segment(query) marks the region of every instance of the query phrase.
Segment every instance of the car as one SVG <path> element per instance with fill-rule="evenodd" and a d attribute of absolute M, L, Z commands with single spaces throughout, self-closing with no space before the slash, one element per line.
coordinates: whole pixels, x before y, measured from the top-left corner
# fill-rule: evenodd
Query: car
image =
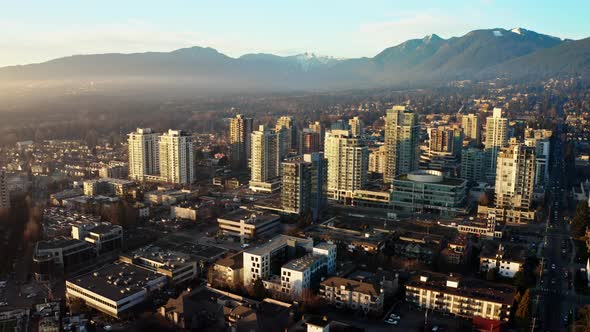
<path fill-rule="evenodd" d="M 390 319 L 385 320 L 385 323 L 392 325 L 397 325 L 399 321 L 398 320 L 394 320 L 390 318 Z"/>
<path fill-rule="evenodd" d="M 107 331 L 111 331 L 112 330 L 112 326 L 110 325 L 106 325 L 102 328 Z"/>
<path fill-rule="evenodd" d="M 556 280 L 555 282 L 555 279 L 552 279 L 551 282 L 551 284 L 555 284 Z"/>
<path fill-rule="evenodd" d="M 551 267 L 553 269 L 557 268 L 556 267 L 555 264 L 552 264 Z"/>
<path fill-rule="evenodd" d="M 391 315 L 390 313 L 390 319 L 398 320 L 402 318 L 398 315 L 392 313 Z"/>
<path fill-rule="evenodd" d="M 0 302 L 0 307 L 6 306 L 9 304 L 6 302 Z"/>

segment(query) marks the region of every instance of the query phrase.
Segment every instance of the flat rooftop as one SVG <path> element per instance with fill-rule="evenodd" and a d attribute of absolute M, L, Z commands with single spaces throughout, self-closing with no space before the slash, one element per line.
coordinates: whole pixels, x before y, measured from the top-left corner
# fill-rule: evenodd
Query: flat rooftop
<path fill-rule="evenodd" d="M 280 219 L 279 215 L 264 211 L 260 210 L 255 210 L 240 208 L 222 216 L 217 219 L 220 220 L 226 220 L 234 222 L 239 222 L 243 221 L 249 224 L 260 224 Z"/>
<path fill-rule="evenodd" d="M 443 179 L 439 182 L 422 182 L 414 181 L 408 178 L 408 174 L 403 174 L 396 177 L 395 180 L 413 182 L 419 183 L 423 183 L 427 185 L 440 185 L 455 186 L 459 186 L 466 183 L 466 180 L 457 178 L 443 177 Z"/>
<path fill-rule="evenodd" d="M 305 270 L 316 262 L 322 259 L 325 259 L 325 256 L 321 255 L 316 255 L 309 253 L 304 256 L 292 260 L 285 264 L 282 268 L 288 269 L 296 271 L 303 271 Z"/>
<path fill-rule="evenodd" d="M 91 183 L 105 182 L 122 185 L 132 184 L 135 182 L 129 180 L 114 178 L 100 178 L 98 179 L 88 180 L 84 182 Z"/>
<path fill-rule="evenodd" d="M 145 286 L 150 282 L 164 276 L 134 265 L 121 262 L 115 262 L 89 273 L 76 278 L 68 279 L 67 281 L 80 287 L 114 301 L 118 301 L 138 292 L 142 291 Z"/>
<path fill-rule="evenodd" d="M 109 233 L 113 231 L 118 229 L 122 229 L 121 226 L 111 224 L 107 223 L 103 223 L 89 230 L 90 233 L 102 234 Z"/>
<path fill-rule="evenodd" d="M 513 304 L 516 293 L 516 287 L 504 284 L 492 283 L 478 279 L 468 278 L 464 278 L 456 275 L 452 277 L 445 274 L 430 272 L 424 272 L 419 274 L 412 276 L 406 284 L 406 286 L 428 289 L 432 291 L 441 292 L 466 297 L 509 305 Z M 447 280 L 459 281 L 459 287 L 456 288 L 446 286 Z M 428 280 L 425 282 L 420 281 L 421 276 L 427 276 Z"/>
<path fill-rule="evenodd" d="M 121 255 L 134 258 L 141 258 L 159 263 L 165 266 L 173 268 L 183 266 L 191 263 L 197 259 L 188 254 L 164 249 L 154 245 L 149 245 L 138 249 L 128 254 Z"/>
<path fill-rule="evenodd" d="M 281 234 L 269 240 L 269 241 L 255 247 L 247 249 L 243 252 L 254 255 L 261 255 L 265 253 L 274 251 L 282 247 L 287 246 L 288 242 L 301 243 L 309 243 L 313 244 L 313 239 L 309 239 L 291 236 Z"/>
<path fill-rule="evenodd" d="M 53 239 L 41 241 L 37 242 L 37 248 L 40 250 L 46 250 L 63 248 L 78 245 L 82 245 L 86 244 L 90 246 L 87 242 L 79 240 L 63 237 L 58 237 Z"/>

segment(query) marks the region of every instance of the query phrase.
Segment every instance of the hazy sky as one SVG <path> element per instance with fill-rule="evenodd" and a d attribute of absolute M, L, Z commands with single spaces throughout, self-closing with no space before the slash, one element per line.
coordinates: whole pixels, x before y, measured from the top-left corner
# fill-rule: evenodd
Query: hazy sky
<path fill-rule="evenodd" d="M 259 52 L 289 55 L 307 51 L 340 57 L 373 56 L 382 50 L 406 40 L 435 33 L 445 38 L 462 35 L 477 28 L 507 28 L 520 27 L 564 38 L 580 39 L 590 36 L 590 1 L 521 0 L 503 1 L 490 0 L 440 1 L 418 0 L 365 0 L 361 1 L 297 0 L 232 1 L 228 0 L 158 1 L 105 0 L 101 1 L 16 1 L 0 0 L 0 66 L 37 62 L 74 54 L 118 52 L 166 51 L 189 46 L 210 46 L 230 56 L 239 56 L 246 53 Z"/>

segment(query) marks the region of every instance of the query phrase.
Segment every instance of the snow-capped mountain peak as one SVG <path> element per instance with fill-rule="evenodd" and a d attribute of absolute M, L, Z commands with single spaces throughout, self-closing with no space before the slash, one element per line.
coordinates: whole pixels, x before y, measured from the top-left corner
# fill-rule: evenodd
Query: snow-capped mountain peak
<path fill-rule="evenodd" d="M 516 34 L 523 35 L 524 35 L 524 34 L 526 30 L 522 28 L 518 27 L 511 29 L 510 31 Z"/>
<path fill-rule="evenodd" d="M 308 70 L 316 67 L 323 66 L 330 66 L 334 64 L 340 60 L 340 59 L 330 56 L 317 55 L 317 54 L 310 52 L 306 52 L 299 54 L 295 55 L 292 57 L 299 65 L 303 70 Z"/>

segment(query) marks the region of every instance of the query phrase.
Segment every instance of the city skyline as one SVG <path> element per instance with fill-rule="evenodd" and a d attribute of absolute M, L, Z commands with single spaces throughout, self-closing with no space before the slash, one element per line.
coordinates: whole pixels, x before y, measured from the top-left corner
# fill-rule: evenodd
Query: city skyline
<path fill-rule="evenodd" d="M 474 2 L 454 1 L 443 6 L 434 1 L 424 4 L 377 1 L 368 6 L 357 3 L 329 2 L 300 4 L 275 4 L 264 1 L 248 5 L 235 2 L 230 6 L 220 6 L 212 2 L 201 2 L 197 5 L 182 3 L 177 5 L 145 6 L 136 2 L 104 4 L 79 4 L 63 1 L 47 5 L 39 4 L 33 8 L 19 3 L 6 3 L 2 8 L 7 17 L 0 21 L 0 44 L 4 51 L 0 58 L 0 67 L 4 66 L 42 62 L 60 57 L 78 54 L 147 52 L 154 51 L 168 51 L 191 46 L 212 47 L 234 58 L 249 53 L 269 53 L 284 56 L 308 52 L 340 58 L 371 57 L 384 49 L 408 40 L 436 34 L 444 38 L 459 37 L 472 30 L 487 28 L 502 28 L 509 29 L 520 27 L 561 38 L 578 39 L 587 37 L 590 26 L 583 13 L 590 11 L 590 4 L 579 1 L 560 3 L 558 10 L 552 6 L 526 0 L 515 4 L 504 1 L 483 1 Z"/>

